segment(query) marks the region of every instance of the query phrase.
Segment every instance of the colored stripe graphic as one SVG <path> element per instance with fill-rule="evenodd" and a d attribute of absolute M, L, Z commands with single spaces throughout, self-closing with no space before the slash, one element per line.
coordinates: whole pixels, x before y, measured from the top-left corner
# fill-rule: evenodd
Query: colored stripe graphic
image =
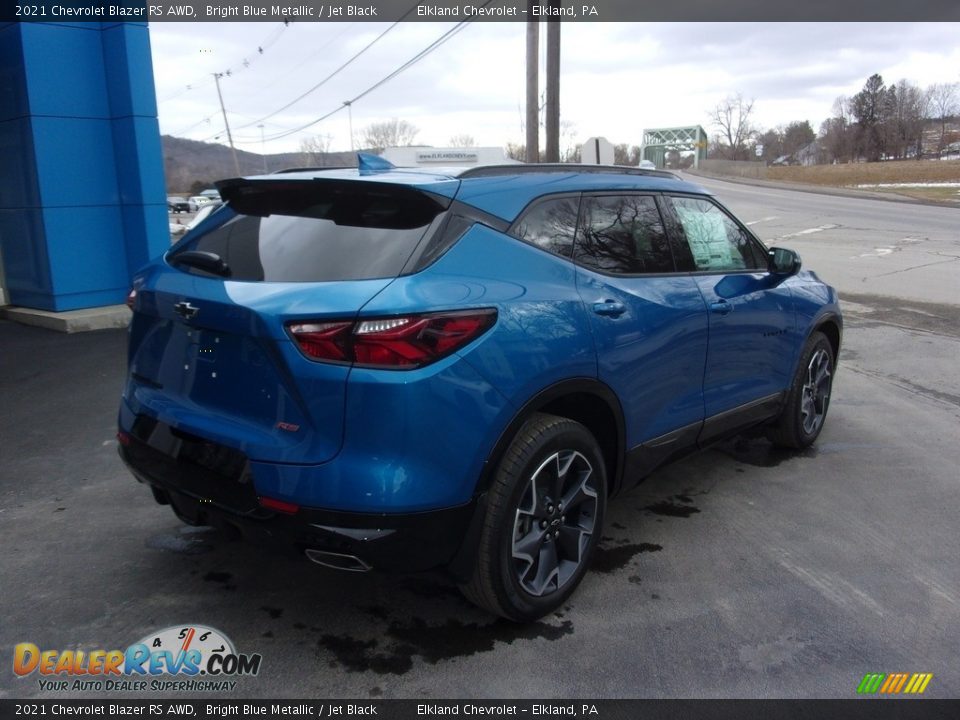
<path fill-rule="evenodd" d="M 914 694 L 922 694 L 926 688 L 933 676 L 931 673 L 921 673 L 919 674 L 914 674 L 904 691 L 905 693 Z"/>
<path fill-rule="evenodd" d="M 890 695 L 895 694 L 923 694 L 933 677 L 932 673 L 893 673 L 889 674 L 879 673 L 866 673 L 857 688 L 857 694 L 872 694 L 877 693 Z"/>
<path fill-rule="evenodd" d="M 857 690 L 857 693 L 866 694 L 876 693 L 886 676 L 885 674 L 867 673 L 864 677 L 860 685 Z"/>

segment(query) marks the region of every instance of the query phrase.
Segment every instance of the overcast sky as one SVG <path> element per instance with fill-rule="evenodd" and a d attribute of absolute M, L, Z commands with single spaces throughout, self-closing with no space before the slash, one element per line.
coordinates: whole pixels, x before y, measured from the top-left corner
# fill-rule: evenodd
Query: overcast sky
<path fill-rule="evenodd" d="M 888 84 L 904 78 L 925 87 L 934 82 L 960 82 L 960 23 L 819 23 L 695 24 L 563 23 L 561 49 L 561 120 L 571 124 L 565 144 L 600 134 L 615 143 L 641 144 L 643 129 L 701 124 L 712 135 L 708 112 L 725 96 L 737 93 L 755 99 L 754 120 L 763 130 L 796 120 L 809 120 L 815 131 L 829 114 L 835 97 L 857 93 L 871 73 L 879 72 Z M 454 27 L 454 23 L 401 23 L 327 83 L 284 110 L 275 112 L 312 88 L 391 26 L 377 23 L 152 23 L 150 29 L 161 133 L 227 144 L 212 73 L 232 71 L 220 84 L 237 146 L 260 153 L 262 122 L 266 153 L 296 151 L 302 138 L 329 134 L 332 150 L 349 150 L 348 114 L 345 109 L 303 131 L 278 137 L 333 111 L 377 83 Z M 453 135 L 470 134 L 481 146 L 523 142 L 525 23 L 470 23 L 418 63 L 352 105 L 354 136 L 368 123 L 398 117 L 419 127 L 416 144 L 446 146 Z"/>

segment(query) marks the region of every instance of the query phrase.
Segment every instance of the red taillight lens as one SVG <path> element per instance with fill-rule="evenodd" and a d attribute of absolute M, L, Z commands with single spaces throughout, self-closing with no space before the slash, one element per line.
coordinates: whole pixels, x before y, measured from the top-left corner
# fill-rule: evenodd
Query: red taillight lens
<path fill-rule="evenodd" d="M 293 514 L 297 513 L 299 509 L 299 505 L 276 499 L 267 497 L 258 498 L 260 505 L 266 508 L 287 514 Z"/>
<path fill-rule="evenodd" d="M 137 294 L 136 288 L 131 288 L 126 298 L 125 304 L 131 311 L 135 309 L 135 305 Z"/>
<path fill-rule="evenodd" d="M 496 309 L 477 310 L 365 320 L 355 323 L 293 323 L 288 328 L 304 353 L 313 359 L 338 362 L 350 362 L 363 367 L 394 369 L 411 369 L 431 363 L 453 352 L 478 337 L 493 325 L 496 319 Z"/>
<path fill-rule="evenodd" d="M 348 322 L 336 322 L 334 323 L 294 323 L 289 326 L 289 330 L 296 340 L 300 348 L 305 354 L 314 359 L 341 362 L 349 362 L 349 336 L 352 323 Z"/>

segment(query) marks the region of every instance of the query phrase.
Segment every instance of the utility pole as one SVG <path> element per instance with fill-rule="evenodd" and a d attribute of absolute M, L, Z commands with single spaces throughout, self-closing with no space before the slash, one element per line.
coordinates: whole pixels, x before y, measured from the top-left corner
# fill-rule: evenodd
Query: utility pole
<path fill-rule="evenodd" d="M 344 105 L 347 107 L 348 111 L 349 132 L 350 136 L 350 149 L 352 153 L 354 150 L 354 140 L 352 120 L 352 101 L 344 101 Z"/>
<path fill-rule="evenodd" d="M 546 136 L 545 161 L 549 163 L 559 163 L 559 82 L 560 60 L 560 37 L 561 23 L 556 20 L 547 20 L 546 72 L 546 103 L 545 132 Z M 551 0 L 550 7 L 559 7 L 559 0 Z"/>
<path fill-rule="evenodd" d="M 525 160 L 529 163 L 539 163 L 539 110 L 538 106 L 539 40 L 539 21 L 534 19 L 533 8 L 537 0 L 529 0 L 526 34 L 526 142 Z"/>
<path fill-rule="evenodd" d="M 260 123 L 258 126 L 261 131 L 261 135 L 263 168 L 264 174 L 268 173 L 266 156 L 265 151 L 264 124 Z"/>
<path fill-rule="evenodd" d="M 232 137 L 228 121 L 219 84 L 219 80 L 222 75 L 221 73 L 214 73 L 215 82 L 227 133 L 230 147 L 232 152 L 237 177 L 241 175 L 238 158 Z"/>

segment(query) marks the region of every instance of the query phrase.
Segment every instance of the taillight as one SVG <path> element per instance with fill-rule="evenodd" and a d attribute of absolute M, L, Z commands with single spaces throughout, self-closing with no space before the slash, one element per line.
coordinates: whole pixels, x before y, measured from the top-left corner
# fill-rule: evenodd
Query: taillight
<path fill-rule="evenodd" d="M 299 505 L 269 497 L 259 497 L 258 500 L 260 505 L 266 508 L 287 514 L 296 514 L 299 510 Z"/>
<path fill-rule="evenodd" d="M 349 331 L 353 324 L 349 322 L 337 323 L 299 323 L 291 324 L 289 328 L 300 348 L 306 355 L 314 359 L 341 362 L 349 362 Z"/>
<path fill-rule="evenodd" d="M 495 309 L 474 310 L 363 320 L 355 323 L 345 322 L 297 322 L 289 325 L 288 329 L 303 353 L 312 359 L 323 361 L 349 363 L 364 367 L 392 369 L 411 369 L 424 366 L 452 353 L 478 337 L 493 325 L 497 315 Z"/>

